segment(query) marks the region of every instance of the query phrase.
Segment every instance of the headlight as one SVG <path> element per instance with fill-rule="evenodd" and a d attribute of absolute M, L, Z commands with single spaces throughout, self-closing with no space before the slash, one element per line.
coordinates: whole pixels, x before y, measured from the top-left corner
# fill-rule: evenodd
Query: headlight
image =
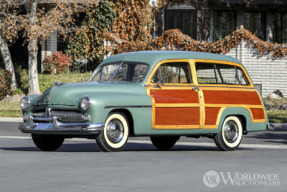
<path fill-rule="evenodd" d="M 30 105 L 30 101 L 28 97 L 24 97 L 21 99 L 20 106 L 22 110 L 26 110 Z"/>
<path fill-rule="evenodd" d="M 80 109 L 85 112 L 89 110 L 91 104 L 90 99 L 89 97 L 84 97 L 80 102 Z"/>

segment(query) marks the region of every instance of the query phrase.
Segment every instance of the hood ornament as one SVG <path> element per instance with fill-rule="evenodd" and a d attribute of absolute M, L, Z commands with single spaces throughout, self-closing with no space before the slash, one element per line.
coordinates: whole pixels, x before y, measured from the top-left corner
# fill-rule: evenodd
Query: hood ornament
<path fill-rule="evenodd" d="M 54 85 L 59 86 L 63 85 L 65 83 L 55 82 L 54 81 Z"/>

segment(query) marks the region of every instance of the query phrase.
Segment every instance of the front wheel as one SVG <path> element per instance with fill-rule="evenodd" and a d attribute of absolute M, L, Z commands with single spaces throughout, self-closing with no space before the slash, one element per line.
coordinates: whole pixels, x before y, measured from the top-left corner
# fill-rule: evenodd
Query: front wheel
<path fill-rule="evenodd" d="M 153 143 L 154 146 L 160 150 L 168 150 L 174 146 L 177 141 L 180 137 L 178 136 L 151 136 L 150 138 L 152 143 Z"/>
<path fill-rule="evenodd" d="M 32 138 L 34 143 L 40 150 L 45 151 L 54 151 L 58 149 L 63 143 L 64 141 L 64 137 L 56 135 L 46 135 L 36 134 L 32 134 Z"/>
<path fill-rule="evenodd" d="M 122 149 L 125 145 L 128 139 L 129 133 L 129 125 L 127 119 L 125 115 L 121 113 L 111 113 L 106 120 L 105 124 L 104 129 L 101 133 L 96 136 L 96 140 L 98 145 L 102 151 L 109 152 L 114 152 L 121 151 Z"/>
<path fill-rule="evenodd" d="M 242 125 L 240 120 L 235 116 L 230 116 L 225 119 L 220 131 L 214 138 L 214 140 L 218 148 L 222 151 L 232 151 L 236 149 L 240 144 L 242 139 L 243 131 Z"/>

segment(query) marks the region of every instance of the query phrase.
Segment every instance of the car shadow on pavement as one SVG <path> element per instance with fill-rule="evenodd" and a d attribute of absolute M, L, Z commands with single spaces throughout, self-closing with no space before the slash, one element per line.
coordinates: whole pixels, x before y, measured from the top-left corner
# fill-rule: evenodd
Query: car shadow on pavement
<path fill-rule="evenodd" d="M 254 138 L 259 139 L 264 142 L 269 143 L 283 144 L 287 144 L 287 129 L 285 128 L 277 128 L 273 131 L 270 131 L 258 132 L 254 134 L 245 136 L 247 138 Z"/>
<path fill-rule="evenodd" d="M 57 150 L 54 152 L 101 152 L 101 151 L 96 143 L 66 143 L 68 144 L 64 144 Z M 122 151 L 125 152 L 158 152 L 161 151 L 157 149 L 151 144 L 143 144 L 128 142 Z M 214 151 L 218 151 L 218 148 L 215 146 L 200 146 L 200 144 L 194 146 L 180 145 L 176 145 L 172 148 L 169 150 L 165 150 L 168 151 L 174 152 L 191 151 L 189 152 L 196 151 L 208 151 L 212 152 Z M 2 147 L 0 150 L 11 151 L 29 151 L 31 152 L 40 151 L 38 148 L 34 147 Z M 239 146 L 238 151 L 245 150 L 251 150 L 253 149 L 249 149 L 241 148 Z"/>

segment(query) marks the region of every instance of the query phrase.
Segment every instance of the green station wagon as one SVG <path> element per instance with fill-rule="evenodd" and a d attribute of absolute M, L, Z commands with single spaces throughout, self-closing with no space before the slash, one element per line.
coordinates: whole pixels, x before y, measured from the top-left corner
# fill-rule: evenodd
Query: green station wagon
<path fill-rule="evenodd" d="M 193 137 L 197 138 L 201 136 L 214 139 L 218 148 L 225 151 L 234 150 L 240 145 L 243 135 L 253 131 L 267 130 L 268 120 L 262 100 L 244 67 L 239 61 L 231 57 L 215 54 L 179 51 L 143 51 L 116 55 L 108 58 L 102 62 L 85 82 L 63 84 L 55 82 L 55 86 L 48 89 L 41 95 L 31 95 L 24 97 L 21 101 L 24 122 L 19 124 L 19 129 L 25 133 L 30 133 L 35 144 L 40 150 L 51 151 L 58 149 L 62 144 L 65 138 L 79 137 L 83 138 L 96 139 L 98 145 L 102 151 L 121 151 L 131 136 L 149 136 L 154 146 L 162 151 L 173 147 L 180 136 Z"/>

